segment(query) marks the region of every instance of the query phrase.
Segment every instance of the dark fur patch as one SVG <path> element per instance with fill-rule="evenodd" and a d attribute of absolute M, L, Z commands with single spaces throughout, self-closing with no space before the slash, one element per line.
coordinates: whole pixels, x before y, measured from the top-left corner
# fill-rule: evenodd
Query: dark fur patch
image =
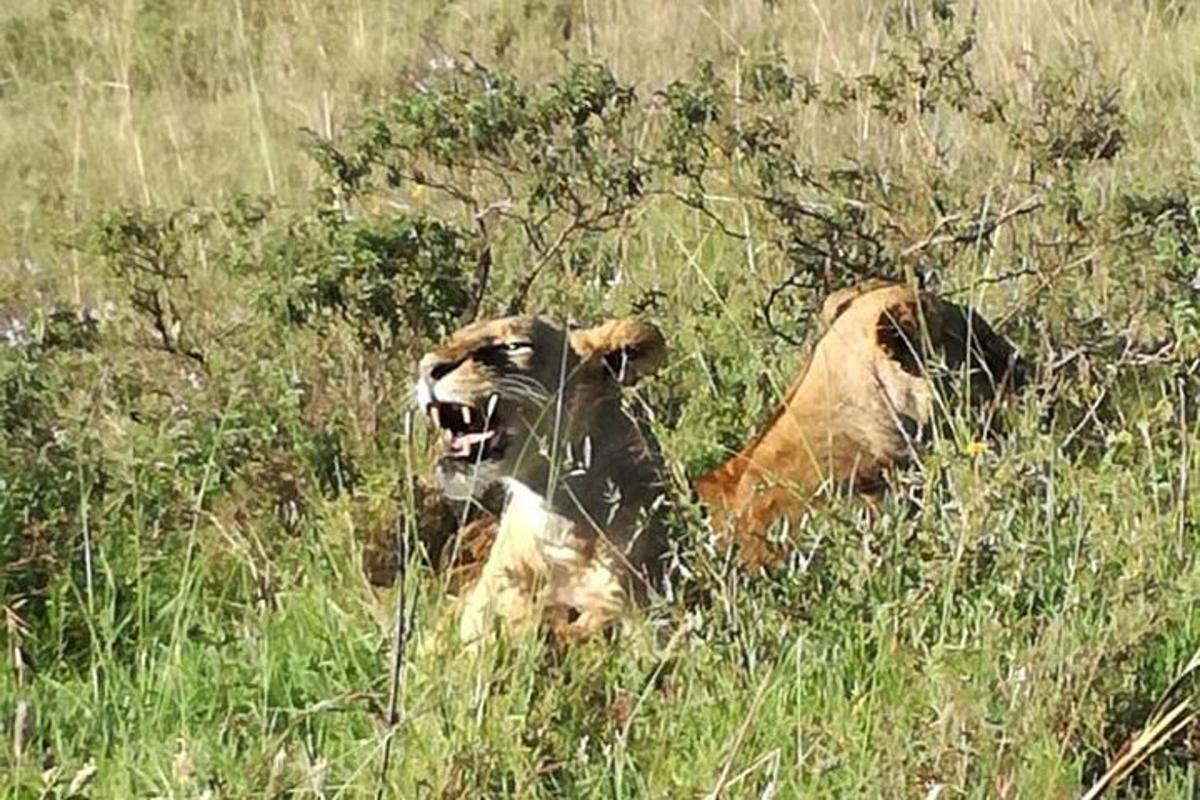
<path fill-rule="evenodd" d="M 886 309 L 879 317 L 876 326 L 876 343 L 892 360 L 896 361 L 905 372 L 915 376 L 923 375 L 922 364 L 923 356 L 920 339 L 920 334 L 912 320 L 906 319 L 899 309 Z"/>
<path fill-rule="evenodd" d="M 636 347 L 623 347 L 605 354 L 602 359 L 607 371 L 619 384 L 629 383 L 632 375 L 631 368 L 633 363 L 640 354 Z"/>

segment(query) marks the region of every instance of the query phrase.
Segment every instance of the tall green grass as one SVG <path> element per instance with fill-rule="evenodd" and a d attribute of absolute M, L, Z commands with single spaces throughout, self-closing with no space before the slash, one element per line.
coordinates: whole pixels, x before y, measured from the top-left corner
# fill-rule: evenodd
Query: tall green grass
<path fill-rule="evenodd" d="M 280 321 L 279 243 L 299 241 L 327 178 L 302 129 L 341 143 L 364 113 L 435 77 L 464 52 L 534 88 L 561 77 L 569 61 L 600 61 L 636 90 L 648 141 L 662 130 L 655 92 L 696 78 L 705 59 L 729 89 L 728 119 L 750 121 L 750 67 L 771 58 L 830 92 L 862 75 L 897 75 L 890 57 L 932 40 L 939 3 L 729 2 L 649 5 L 615 0 L 419 3 L 241 0 L 231 3 L 19 0 L 0 9 L 0 189 L 0 536 L 6 659 L 0 673 L 0 790 L 8 796 L 303 796 L 520 797 L 1068 797 L 1082 795 L 1139 729 L 1200 644 L 1197 468 L 1200 326 L 1196 111 L 1200 16 L 1179 3 L 1027 2 L 955 5 L 955 31 L 975 30 L 971 61 L 981 92 L 1004 100 L 1011 117 L 995 124 L 945 109 L 899 121 L 865 91 L 834 112 L 819 104 L 795 107 L 787 147 L 821 170 L 862 170 L 896 225 L 884 232 L 897 252 L 1038 194 L 1044 206 L 1001 227 L 988 246 L 920 248 L 897 264 L 983 311 L 1041 367 L 1033 389 L 1005 410 L 1001 433 L 982 441 L 974 412 L 951 401 L 944 431 L 875 518 L 837 498 L 794 531 L 796 556 L 778 576 L 742 576 L 709 544 L 704 519 L 683 501 L 674 524 L 689 573 L 620 637 L 558 654 L 521 639 L 471 659 L 459 649 L 443 582 L 415 555 L 405 573 L 413 611 L 388 774 L 381 776 L 398 587 L 372 586 L 361 561 L 418 522 L 404 480 L 425 473 L 423 425 L 406 419 L 413 358 L 442 320 L 371 346 L 351 319 L 290 326 Z M 572 243 L 580 261 L 533 284 L 529 307 L 584 321 L 643 308 L 668 333 L 672 363 L 641 391 L 680 485 L 745 440 L 778 400 L 804 353 L 764 324 L 763 302 L 794 271 L 783 228 L 744 195 L 750 171 L 727 161 L 705 187 L 709 215 L 659 196 L 638 206 L 611 237 Z M 177 303 L 180 348 L 168 353 L 136 302 L 129 271 L 95 236 L 119 206 L 134 220 L 181 219 L 167 265 L 187 272 L 151 285 Z M 1118 90 L 1122 146 L 1112 159 L 1076 158 L 1045 190 L 1018 138 L 1070 136 L 1112 87 Z M 1130 796 L 1196 796 L 1194 724 L 1119 783 Z M 362 202 L 364 225 L 406 210 L 468 225 L 456 205 L 408 184 Z M 515 233 L 494 242 L 495 289 L 484 310 L 497 313 L 535 256 Z M 777 316 L 797 338 L 812 334 L 816 287 L 804 286 Z M 203 346 L 204 364 L 186 354 L 190 335 Z"/>

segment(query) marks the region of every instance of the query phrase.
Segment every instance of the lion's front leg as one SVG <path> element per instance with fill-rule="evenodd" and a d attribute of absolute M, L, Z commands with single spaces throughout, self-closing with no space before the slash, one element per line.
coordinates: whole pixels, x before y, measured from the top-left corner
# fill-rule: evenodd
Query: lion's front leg
<path fill-rule="evenodd" d="M 499 616 L 508 628 L 514 629 L 537 617 L 539 588 L 542 583 L 536 566 L 523 559 L 501 539 L 497 540 L 483 568 L 478 581 L 467 594 L 460 618 L 460 636 L 465 643 L 475 646 L 480 645 L 491 629 L 493 617 Z"/>
<path fill-rule="evenodd" d="M 492 615 L 492 604 L 490 600 L 490 593 L 485 580 L 481 577 L 467 594 L 460 618 L 459 630 L 461 639 L 466 645 L 475 646 L 481 643 L 483 638 L 487 631 L 489 622 Z"/>
<path fill-rule="evenodd" d="M 625 571 L 619 557 L 610 552 L 604 552 L 568 565 L 559 565 L 551 571 L 552 586 L 547 601 L 544 620 L 554 639 L 561 644 L 570 644 L 588 639 L 610 628 L 621 619 L 629 603 Z"/>

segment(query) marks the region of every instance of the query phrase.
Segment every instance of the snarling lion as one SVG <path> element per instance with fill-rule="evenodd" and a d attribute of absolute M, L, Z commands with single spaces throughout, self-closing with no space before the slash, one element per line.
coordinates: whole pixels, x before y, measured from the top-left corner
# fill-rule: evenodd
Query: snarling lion
<path fill-rule="evenodd" d="M 499 482 L 507 488 L 507 497 L 483 568 L 464 598 L 459 631 L 466 642 L 480 642 L 497 617 L 510 627 L 543 622 L 561 639 L 585 638 L 612 623 L 629 603 L 641 600 L 652 583 L 666 541 L 651 512 L 663 490 L 665 474 L 659 449 L 640 416 L 624 408 L 621 390 L 657 370 L 667 358 L 664 339 L 656 327 L 636 319 L 613 320 L 594 328 L 572 331 L 544 318 L 523 316 L 487 321 L 465 327 L 420 361 L 416 400 L 444 435 L 446 444 L 434 471 L 442 492 L 454 499 L 480 495 Z"/>
<path fill-rule="evenodd" d="M 762 431 L 734 457 L 694 482 L 696 493 L 708 508 L 717 532 L 736 541 L 744 561 L 753 566 L 773 564 L 780 555 L 767 542 L 767 532 L 778 520 L 794 520 L 825 490 L 839 488 L 872 498 L 880 496 L 888 469 L 911 462 L 918 433 L 929 423 L 941 387 L 936 377 L 965 369 L 969 379 L 965 387 L 973 401 L 985 401 L 1023 382 L 1025 368 L 1012 347 L 975 312 L 903 285 L 879 282 L 834 293 L 823 303 L 822 318 L 827 327 L 807 363 Z"/>

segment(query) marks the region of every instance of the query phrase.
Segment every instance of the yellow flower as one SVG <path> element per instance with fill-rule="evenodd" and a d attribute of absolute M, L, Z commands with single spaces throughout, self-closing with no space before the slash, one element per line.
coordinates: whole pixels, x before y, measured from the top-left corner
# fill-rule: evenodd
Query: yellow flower
<path fill-rule="evenodd" d="M 981 441 L 971 441 L 965 446 L 964 450 L 967 455 L 974 457 L 982 454 L 988 450 L 989 446 L 987 442 Z"/>

